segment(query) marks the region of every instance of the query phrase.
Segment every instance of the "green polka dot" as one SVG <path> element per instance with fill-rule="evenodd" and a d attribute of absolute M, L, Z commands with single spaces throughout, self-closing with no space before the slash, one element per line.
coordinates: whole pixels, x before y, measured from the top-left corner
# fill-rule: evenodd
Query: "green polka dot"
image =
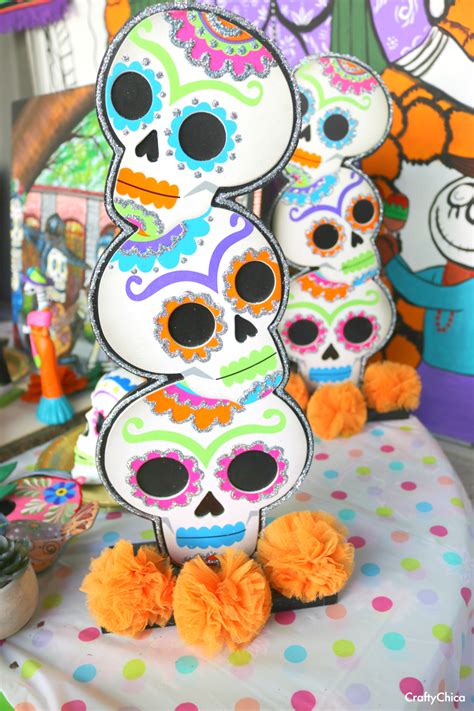
<path fill-rule="evenodd" d="M 51 609 L 59 606 L 62 602 L 62 596 L 58 593 L 54 593 L 45 597 L 43 601 L 42 605 L 44 609 Z"/>
<path fill-rule="evenodd" d="M 359 466 L 361 467 L 357 467 L 356 472 L 358 474 L 364 476 L 364 475 L 368 475 L 371 473 L 371 469 L 369 467 L 365 466 Z"/>
<path fill-rule="evenodd" d="M 41 663 L 33 659 L 27 659 L 23 664 L 21 668 L 21 677 L 25 679 L 29 679 L 42 667 Z"/>
<path fill-rule="evenodd" d="M 454 497 L 450 500 L 453 505 L 460 508 L 464 508 L 464 504 L 462 500 L 458 497 Z"/>
<path fill-rule="evenodd" d="M 407 425 L 404 425 L 399 427 L 399 429 L 402 431 L 412 431 L 413 428 L 412 427 Z"/>
<path fill-rule="evenodd" d="M 123 668 L 123 675 L 126 679 L 131 680 L 136 679 L 140 677 L 145 673 L 146 667 L 145 662 L 140 659 L 132 659 L 125 664 Z"/>
<path fill-rule="evenodd" d="M 466 665 L 462 665 L 460 668 L 460 679 L 464 679 L 469 677 L 470 676 L 472 672 L 472 668 L 471 667 Z"/>
<path fill-rule="evenodd" d="M 404 558 L 401 562 L 401 566 L 407 571 L 411 572 L 416 570 L 420 567 L 420 563 L 417 559 L 413 558 Z"/>
<path fill-rule="evenodd" d="M 335 654 L 340 657 L 349 657 L 353 655 L 355 651 L 355 646 L 352 641 L 348 640 L 338 640 L 334 642 L 333 647 L 332 647 Z"/>
<path fill-rule="evenodd" d="M 435 638 L 442 642 L 446 643 L 450 643 L 452 640 L 452 631 L 451 627 L 445 624 L 436 624 L 432 629 L 432 633 Z"/>
<path fill-rule="evenodd" d="M 435 464 L 437 460 L 435 456 L 429 455 L 431 456 L 425 456 L 422 458 L 422 462 L 425 464 Z"/>
<path fill-rule="evenodd" d="M 149 529 L 142 531 L 140 534 L 141 538 L 145 540 L 150 540 L 154 539 L 154 533 L 153 529 Z"/>
<path fill-rule="evenodd" d="M 390 517 L 393 515 L 393 511 L 390 507 L 386 506 L 381 506 L 376 509 L 376 511 L 377 515 L 381 517 Z"/>
<path fill-rule="evenodd" d="M 228 656 L 228 660 L 232 665 L 237 666 L 244 666 L 248 664 L 252 659 L 251 653 L 244 649 L 240 650 L 237 650 L 233 652 Z"/>

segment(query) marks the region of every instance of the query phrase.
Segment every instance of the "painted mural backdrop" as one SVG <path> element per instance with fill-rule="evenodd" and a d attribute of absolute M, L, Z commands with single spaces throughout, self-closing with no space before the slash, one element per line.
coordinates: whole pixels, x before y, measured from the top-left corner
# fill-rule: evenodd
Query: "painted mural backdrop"
<path fill-rule="evenodd" d="M 292 66 L 309 53 L 333 51 L 351 54 L 376 68 L 391 92 L 394 104 L 394 118 L 390 135 L 378 151 L 363 161 L 362 169 L 374 178 L 384 199 L 385 217 L 379 246 L 398 311 L 398 325 L 394 336 L 385 349 L 385 357 L 418 366 L 425 388 L 419 416 L 435 432 L 468 441 L 474 441 L 474 319 L 468 306 L 474 301 L 474 250 L 472 231 L 474 216 L 474 126 L 472 81 L 474 45 L 474 2 L 468 0 L 275 0 L 218 0 L 214 4 L 242 14 L 276 41 Z M 35 73 L 42 88 L 63 82 L 58 89 L 92 81 L 98 64 L 94 58 L 128 18 L 150 4 L 143 0 L 73 0 L 69 13 L 57 26 L 29 33 L 32 52 L 46 47 L 56 61 Z M 92 39 L 92 51 L 85 61 L 78 61 L 86 32 Z"/>

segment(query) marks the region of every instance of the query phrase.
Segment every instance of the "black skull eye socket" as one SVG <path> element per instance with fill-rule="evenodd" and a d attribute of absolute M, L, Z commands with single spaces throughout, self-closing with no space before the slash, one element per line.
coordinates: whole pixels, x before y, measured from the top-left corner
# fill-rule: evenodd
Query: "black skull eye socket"
<path fill-rule="evenodd" d="M 188 348 L 197 347 L 208 342 L 214 333 L 216 326 L 216 322 L 214 316 L 208 308 L 198 303 L 187 303 L 179 306 L 172 312 L 169 318 L 168 325 L 169 332 L 174 341 L 180 345 Z"/>
<path fill-rule="evenodd" d="M 348 135 L 350 126 L 349 127 L 349 122 L 345 116 L 339 113 L 334 113 L 326 118 L 323 124 L 323 131 L 326 137 L 331 141 L 339 141 L 344 139 Z"/>
<path fill-rule="evenodd" d="M 226 143 L 226 131 L 224 125 L 217 117 L 210 113 L 204 112 L 195 112 L 184 119 L 179 129 L 179 143 L 184 153 L 192 159 L 198 161 L 205 161 L 210 160 L 218 156 L 224 148 Z"/>
<path fill-rule="evenodd" d="M 257 450 L 250 450 L 239 454 L 231 461 L 227 471 L 227 476 L 230 483 L 237 489 L 247 492 L 255 492 L 266 488 L 273 482 L 277 475 L 278 471 L 278 466 L 276 460 L 269 454 L 265 452 Z"/>
<path fill-rule="evenodd" d="M 121 74 L 115 80 L 112 86 L 111 93 L 111 101 L 115 109 L 119 115 L 126 119 L 133 120 L 138 120 L 147 114 L 151 107 L 153 102 L 153 96 L 151 87 L 147 79 L 137 72 L 129 71 Z"/>
<path fill-rule="evenodd" d="M 369 340 L 373 333 L 374 327 L 370 319 L 363 316 L 354 316 L 346 322 L 343 328 L 343 334 L 345 339 L 352 344 L 360 344 Z"/>
<path fill-rule="evenodd" d="M 309 104 L 308 100 L 306 96 L 303 92 L 299 91 L 299 97 L 301 109 L 301 114 L 303 118 L 304 118 L 309 108 Z"/>
<path fill-rule="evenodd" d="M 249 303 L 261 303 L 270 297 L 275 288 L 275 276 L 273 271 L 266 263 L 258 261 L 251 261 L 241 266 L 238 271 L 235 278 L 235 288 L 240 298 Z"/>
<path fill-rule="evenodd" d="M 311 344 L 318 338 L 319 332 L 318 325 L 311 320 L 307 319 L 299 319 L 290 326 L 287 333 L 288 339 L 294 344 L 298 346 L 305 346 Z"/>
<path fill-rule="evenodd" d="M 375 212 L 375 208 L 372 202 L 368 199 L 363 198 L 357 201 L 354 205 L 352 210 L 353 218 L 356 222 L 363 225 L 369 223 L 373 219 Z"/>
<path fill-rule="evenodd" d="M 105 420 L 105 416 L 102 413 L 98 412 L 97 417 L 95 425 L 95 430 L 97 435 L 99 434 L 102 428 L 103 424 Z"/>
<path fill-rule="evenodd" d="M 170 457 L 158 457 L 150 459 L 142 464 L 136 473 L 137 484 L 142 491 L 151 496 L 159 498 L 165 498 L 174 496 L 178 494 L 187 486 L 189 479 L 189 474 L 184 464 Z"/>
<path fill-rule="evenodd" d="M 337 244 L 340 237 L 339 231 L 335 225 L 331 223 L 321 223 L 315 227 L 312 234 L 312 240 L 315 247 L 319 250 L 323 251 L 333 249 Z"/>

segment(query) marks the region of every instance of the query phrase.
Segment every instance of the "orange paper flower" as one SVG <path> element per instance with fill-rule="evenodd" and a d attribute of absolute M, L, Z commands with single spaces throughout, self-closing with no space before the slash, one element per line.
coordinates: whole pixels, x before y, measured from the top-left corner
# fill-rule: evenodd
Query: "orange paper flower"
<path fill-rule="evenodd" d="M 306 412 L 309 423 L 314 433 L 322 439 L 330 440 L 340 436 L 349 437 L 361 431 L 367 421 L 367 407 L 363 395 L 354 383 L 350 381 L 341 383 L 325 384 L 313 393 L 309 400 Z"/>
<path fill-rule="evenodd" d="M 373 363 L 367 367 L 364 378 L 363 389 L 369 406 L 378 412 L 385 413 L 399 409 L 414 410 L 419 406 L 421 391 L 421 381 L 415 369 L 410 365 L 388 361 Z"/>
<path fill-rule="evenodd" d="M 324 512 L 305 511 L 291 513 L 280 517 L 263 529 L 257 547 L 257 558 L 262 565 L 272 587 L 287 597 L 295 597 L 305 602 L 311 602 L 317 599 L 337 593 L 344 587 L 353 569 L 354 547 L 346 541 L 347 530 L 332 516 Z"/>
<path fill-rule="evenodd" d="M 172 615 L 172 601 L 174 578 L 169 559 L 162 557 L 152 546 L 142 546 L 135 556 L 131 543 L 121 539 L 113 548 L 106 548 L 97 559 L 91 561 L 90 571 L 83 580 L 81 591 L 86 593 L 88 609 L 97 623 L 109 631 L 121 635 L 135 637 L 149 625 L 157 624 L 163 627 Z"/>

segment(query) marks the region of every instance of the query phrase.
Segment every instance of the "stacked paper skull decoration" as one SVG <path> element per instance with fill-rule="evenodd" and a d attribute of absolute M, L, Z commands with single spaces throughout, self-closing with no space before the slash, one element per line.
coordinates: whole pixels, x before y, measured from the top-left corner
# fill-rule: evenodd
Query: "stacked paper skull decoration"
<path fill-rule="evenodd" d="M 388 132 L 391 116 L 389 97 L 379 77 L 359 60 L 334 54 L 305 58 L 296 70 L 302 109 L 302 128 L 297 148 L 286 168 L 289 183 L 280 193 L 273 217 L 273 230 L 289 262 L 302 271 L 292 280 L 288 308 L 279 327 L 290 359 L 295 362 L 309 389 L 314 390 L 318 385 L 348 381 L 359 385 L 367 358 L 380 349 L 390 336 L 394 320 L 394 309 L 388 292 L 378 279 L 379 263 L 374 241 L 380 227 L 382 215 L 381 201 L 373 183 L 351 162 L 375 150 Z"/>
<path fill-rule="evenodd" d="M 149 9 L 117 35 L 104 61 L 98 82 L 98 108 L 101 125 L 116 154 L 107 185 L 108 208 L 123 231 L 104 253 L 96 269 L 90 293 L 93 326 L 102 346 L 123 368 L 147 379 L 143 386 L 120 402 L 106 419 L 99 436 L 97 464 L 109 492 L 128 509 L 153 521 L 160 548 L 179 564 L 198 553 L 205 557 L 231 545 L 253 553 L 266 510 L 291 493 L 305 474 L 312 455 L 306 420 L 283 391 L 288 369 L 276 328 L 287 301 L 288 280 L 286 267 L 277 244 L 259 221 L 230 199 L 270 180 L 295 150 L 299 127 L 297 92 L 285 62 L 271 44 L 251 26 L 221 10 L 165 7 Z"/>

